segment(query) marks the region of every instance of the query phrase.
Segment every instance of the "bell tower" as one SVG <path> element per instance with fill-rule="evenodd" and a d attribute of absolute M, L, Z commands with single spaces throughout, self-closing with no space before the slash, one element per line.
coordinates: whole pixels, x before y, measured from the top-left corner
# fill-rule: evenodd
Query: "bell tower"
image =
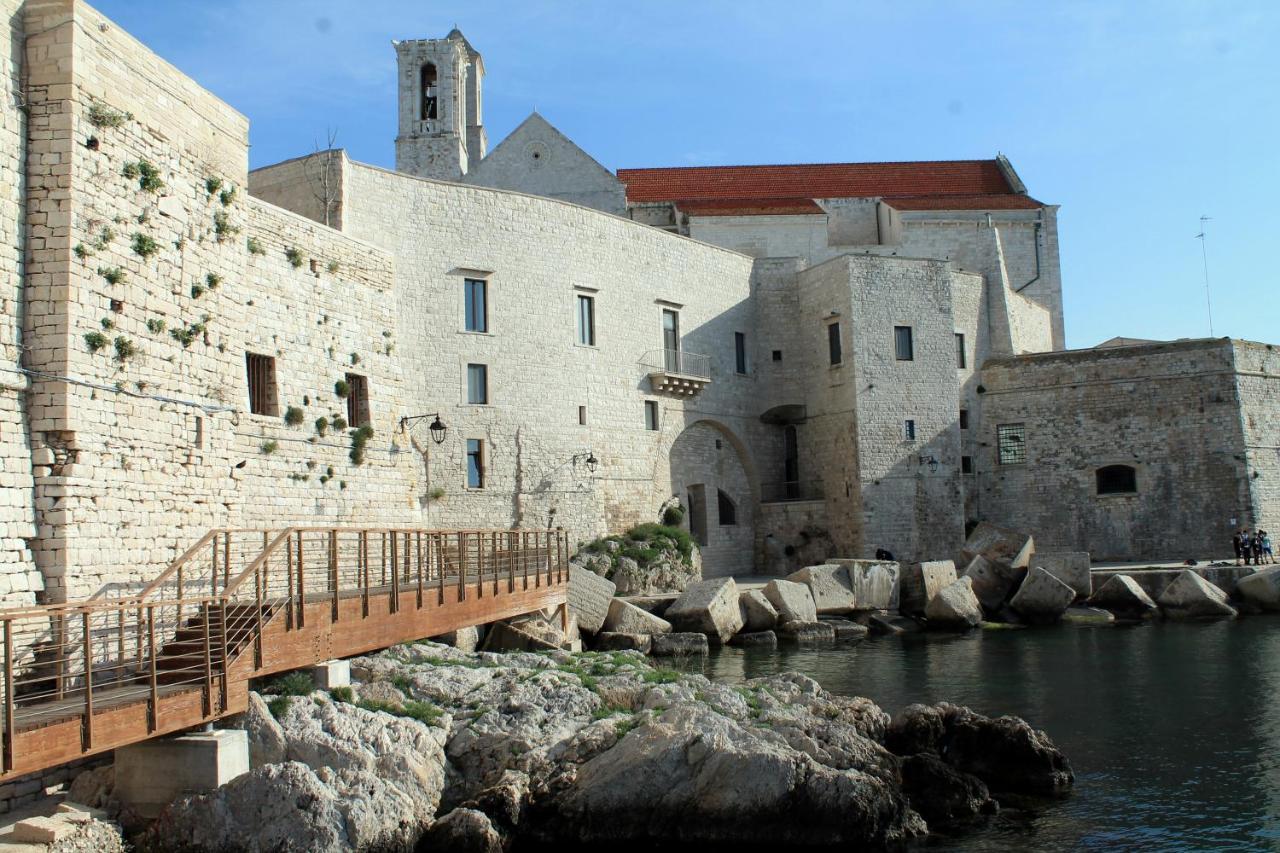
<path fill-rule="evenodd" d="M 443 39 L 412 40 L 392 42 L 397 52 L 398 76 L 398 135 L 396 141 L 396 169 L 401 172 L 434 179 L 458 181 L 486 154 L 487 141 L 481 118 L 483 59 L 456 27 Z"/>

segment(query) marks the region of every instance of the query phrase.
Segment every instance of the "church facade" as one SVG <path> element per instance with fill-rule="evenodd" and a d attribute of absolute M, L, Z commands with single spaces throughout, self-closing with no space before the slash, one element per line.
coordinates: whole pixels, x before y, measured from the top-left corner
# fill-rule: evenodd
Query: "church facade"
<path fill-rule="evenodd" d="M 4 323 L 0 331 L 0 602 L 59 601 L 135 590 L 211 528 L 386 523 L 440 527 L 567 527 L 580 542 L 653 519 L 679 501 L 710 574 L 786 571 L 833 555 L 864 556 L 884 547 L 903 559 L 946 558 L 980 519 L 1029 529 L 1043 547 L 1093 551 L 1096 559 L 1166 557 L 1222 549 L 1231 528 L 1277 522 L 1280 426 L 1275 403 L 1280 362 L 1269 346 L 1228 340 L 1154 343 L 1065 351 L 1056 207 L 1033 198 L 1006 157 L 972 161 L 608 170 L 536 113 L 490 151 L 482 117 L 484 58 L 461 34 L 395 44 L 399 88 L 395 170 L 357 163 L 335 150 L 248 171 L 249 122 L 80 0 L 1 0 L 10 30 L 6 103 L 0 115 L 0 173 L 15 190 L 0 206 Z"/>

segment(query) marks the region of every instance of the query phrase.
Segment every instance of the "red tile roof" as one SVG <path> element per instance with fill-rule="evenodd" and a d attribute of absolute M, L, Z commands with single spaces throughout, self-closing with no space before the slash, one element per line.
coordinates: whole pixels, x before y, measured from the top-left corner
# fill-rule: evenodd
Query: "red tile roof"
<path fill-rule="evenodd" d="M 682 210 L 701 215 L 733 215 L 726 211 L 757 207 L 759 213 L 817 213 L 802 203 L 821 198 L 882 197 L 904 210 L 989 209 L 1027 209 L 1041 206 L 1039 202 L 1013 190 L 996 160 L 950 161 L 619 169 L 616 176 L 626 185 L 629 202 L 678 202 Z M 703 203 L 697 212 L 691 202 Z"/>

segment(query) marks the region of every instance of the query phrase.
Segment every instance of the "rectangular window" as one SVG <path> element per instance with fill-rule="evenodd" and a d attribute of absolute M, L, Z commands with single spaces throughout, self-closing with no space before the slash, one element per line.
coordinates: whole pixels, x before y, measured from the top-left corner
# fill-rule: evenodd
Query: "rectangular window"
<path fill-rule="evenodd" d="M 274 416 L 279 415 L 277 399 L 275 357 L 246 352 L 246 367 L 250 412 L 256 414 Z"/>
<path fill-rule="evenodd" d="M 487 365 L 481 364 L 467 364 L 467 403 L 477 405 L 487 405 L 489 401 L 487 374 Z"/>
<path fill-rule="evenodd" d="M 916 428 L 914 420 L 909 419 L 904 421 L 903 426 L 903 436 L 904 440 L 911 441 L 915 439 L 916 435 Z"/>
<path fill-rule="evenodd" d="M 644 404 L 646 429 L 652 431 L 657 431 L 659 428 L 659 414 L 658 403 L 655 401 L 645 401 Z"/>
<path fill-rule="evenodd" d="M 961 456 L 961 470 L 962 474 L 973 474 L 972 456 Z"/>
<path fill-rule="evenodd" d="M 1026 449 L 1025 426 L 1022 422 L 1013 424 L 1002 424 L 997 426 L 997 440 L 998 460 L 1001 465 L 1026 463 Z"/>
<path fill-rule="evenodd" d="M 969 427 L 969 414 L 967 409 L 959 409 L 959 428 L 966 431 Z"/>
<path fill-rule="evenodd" d="M 578 406 L 578 421 L 579 425 L 587 425 L 587 406 Z"/>
<path fill-rule="evenodd" d="M 483 333 L 488 331 L 487 302 L 487 282 L 483 280 L 464 279 L 465 330 L 469 332 L 478 332 Z"/>
<path fill-rule="evenodd" d="M 957 368 L 965 368 L 967 364 L 965 349 L 965 336 L 961 333 L 955 333 L 957 352 Z"/>
<path fill-rule="evenodd" d="M 840 332 L 840 323 L 834 322 L 827 325 L 828 333 L 829 356 L 830 364 L 833 366 L 841 364 L 842 360 L 842 352 Z"/>
<path fill-rule="evenodd" d="M 370 423 L 370 417 L 367 380 L 365 376 L 348 373 L 345 378 L 349 389 L 347 400 L 347 419 L 350 427 L 361 427 Z"/>
<path fill-rule="evenodd" d="M 783 357 L 781 350 L 772 350 L 772 361 L 777 362 L 781 362 Z"/>
<path fill-rule="evenodd" d="M 677 311 L 669 309 L 663 309 L 662 313 L 663 333 L 663 342 L 666 369 L 670 372 L 676 373 L 680 372 L 680 340 L 679 315 Z"/>
<path fill-rule="evenodd" d="M 467 488 L 482 489 L 485 485 L 484 452 L 484 441 L 479 439 L 467 439 Z"/>
<path fill-rule="evenodd" d="M 594 297 L 578 294 L 576 298 L 577 304 L 577 344 L 594 347 L 596 342 L 594 308 Z"/>
<path fill-rule="evenodd" d="M 908 326 L 894 326 L 895 350 L 895 354 L 896 360 L 908 361 L 913 360 L 913 349 L 912 328 Z"/>
<path fill-rule="evenodd" d="M 746 347 L 745 334 L 740 332 L 734 332 L 735 356 L 735 369 L 737 373 L 745 375 L 747 371 Z"/>

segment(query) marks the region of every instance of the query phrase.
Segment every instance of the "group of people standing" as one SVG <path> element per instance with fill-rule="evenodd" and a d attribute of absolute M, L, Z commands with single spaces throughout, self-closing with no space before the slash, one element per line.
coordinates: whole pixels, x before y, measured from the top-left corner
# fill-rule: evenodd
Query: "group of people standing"
<path fill-rule="evenodd" d="M 1270 564 L 1275 562 L 1270 536 L 1266 531 L 1259 529 L 1252 533 L 1247 529 L 1243 529 L 1233 535 L 1233 547 L 1236 555 L 1237 565 L 1260 565 L 1264 563 Z"/>

